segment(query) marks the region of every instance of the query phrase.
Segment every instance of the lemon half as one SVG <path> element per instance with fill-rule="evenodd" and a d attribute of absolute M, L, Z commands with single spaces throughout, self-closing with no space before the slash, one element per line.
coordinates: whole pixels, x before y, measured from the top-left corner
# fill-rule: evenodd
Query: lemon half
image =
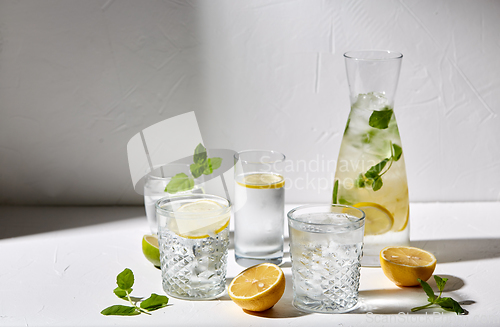
<path fill-rule="evenodd" d="M 281 298 L 285 289 L 285 277 L 283 271 L 276 265 L 269 263 L 263 263 L 249 268 L 240 273 L 233 279 L 228 288 L 228 293 L 230 297 L 237 305 L 246 310 L 253 311 L 264 311 L 269 309 L 275 305 Z"/>
<path fill-rule="evenodd" d="M 364 235 L 378 235 L 383 234 L 391 230 L 394 223 L 394 219 L 391 213 L 384 207 L 376 203 L 368 202 L 359 202 L 353 206 L 364 211 L 365 215 L 365 230 Z"/>
<path fill-rule="evenodd" d="M 420 284 L 417 279 L 419 278 L 425 281 L 431 277 L 434 271 L 437 261 L 434 255 L 427 251 L 418 248 L 405 246 L 390 246 L 381 250 L 380 255 L 380 264 L 385 275 L 398 286 L 415 286 Z"/>

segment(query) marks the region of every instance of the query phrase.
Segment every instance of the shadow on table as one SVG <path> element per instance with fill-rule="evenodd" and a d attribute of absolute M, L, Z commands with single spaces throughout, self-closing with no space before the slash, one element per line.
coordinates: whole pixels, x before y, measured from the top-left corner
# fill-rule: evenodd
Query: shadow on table
<path fill-rule="evenodd" d="M 404 287 L 396 289 L 368 290 L 359 292 L 359 301 L 358 307 L 354 310 L 349 312 L 349 314 L 382 314 L 393 315 L 402 313 L 409 314 L 428 314 L 434 312 L 443 312 L 440 308 L 433 308 L 411 312 L 411 308 L 427 304 L 427 296 L 421 287 L 417 287 Z M 285 293 L 279 302 L 272 308 L 263 312 L 256 312 L 244 311 L 248 314 L 266 318 L 290 318 L 308 315 L 309 313 L 300 311 L 292 305 L 293 292 L 291 276 L 287 276 Z M 456 276 L 446 275 L 440 275 L 440 277 L 449 278 L 444 291 L 447 292 L 456 291 L 465 285 L 464 281 Z M 476 302 L 471 300 L 461 299 L 455 295 L 454 297 L 466 310 L 466 306 L 474 304 Z M 427 281 L 437 295 L 439 292 L 437 286 L 433 278 Z M 229 296 L 226 294 L 218 300 L 231 300 Z M 232 279 L 228 279 L 227 284 L 229 285 Z"/>
<path fill-rule="evenodd" d="M 142 217 L 144 218 L 144 225 L 147 230 L 147 225 L 144 208 L 143 206 L 120 206 L 110 207 L 88 206 L 89 207 L 76 206 L 0 206 L 0 239 L 23 236 L 54 231 L 81 227 L 113 222 Z"/>
<path fill-rule="evenodd" d="M 484 239 L 460 239 L 438 240 L 433 240 L 411 241 L 412 246 L 424 249 L 432 253 L 436 256 L 437 262 L 441 263 L 448 262 L 454 262 L 478 260 L 494 258 L 500 257 L 500 238 L 486 238 Z"/>
<path fill-rule="evenodd" d="M 376 314 L 397 314 L 402 313 L 421 314 L 425 314 L 436 310 L 441 312 L 439 308 L 434 308 L 411 312 L 411 308 L 427 304 L 427 296 L 421 287 L 404 287 L 396 289 L 373 290 L 359 291 L 359 304 L 358 308 L 350 313 L 357 314 L 365 314 L 369 313 Z M 446 275 L 439 275 L 443 278 L 449 278 L 445 287 L 444 292 L 456 291 L 464 286 L 464 281 L 456 276 Z M 455 296 L 453 297 L 463 306 L 472 305 L 476 301 L 460 299 Z M 431 278 L 427 281 L 437 295 L 439 291 L 435 282 L 434 278 Z"/>

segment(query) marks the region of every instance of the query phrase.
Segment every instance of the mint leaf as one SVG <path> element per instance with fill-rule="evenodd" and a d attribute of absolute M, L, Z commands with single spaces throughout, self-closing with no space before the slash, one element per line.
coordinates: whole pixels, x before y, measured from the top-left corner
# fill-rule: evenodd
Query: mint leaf
<path fill-rule="evenodd" d="M 165 193 L 166 192 L 173 194 L 174 194 L 178 192 L 186 191 L 192 189 L 194 186 L 194 182 L 193 178 L 188 177 L 185 173 L 180 173 L 178 174 L 177 174 L 170 180 L 165 189 Z"/>
<path fill-rule="evenodd" d="M 134 283 L 134 276 L 132 271 L 128 268 L 125 268 L 117 277 L 117 283 L 118 287 L 124 291 L 128 291 L 129 293 L 132 291 L 132 287 Z"/>
<path fill-rule="evenodd" d="M 340 204 L 347 205 L 351 205 L 352 207 L 353 203 L 349 202 L 349 201 L 342 197 L 341 196 L 338 200 L 338 203 Z"/>
<path fill-rule="evenodd" d="M 101 314 L 106 315 L 117 315 L 128 316 L 139 315 L 140 311 L 136 309 L 136 307 L 125 306 L 121 305 L 113 305 L 101 311 Z"/>
<path fill-rule="evenodd" d="M 381 129 L 387 129 L 393 113 L 393 110 L 386 106 L 383 110 L 379 111 L 373 111 L 369 119 L 369 125 L 374 128 Z"/>
<path fill-rule="evenodd" d="M 380 176 L 376 176 L 373 182 L 372 187 L 373 191 L 378 191 L 383 185 L 382 178 Z"/>
<path fill-rule="evenodd" d="M 441 306 L 445 310 L 454 312 L 458 314 L 463 314 L 465 311 L 460 305 L 458 302 L 449 297 L 444 297 L 446 298 L 441 298 L 437 299 L 435 303 Z"/>
<path fill-rule="evenodd" d="M 436 298 L 436 297 L 432 289 L 428 283 L 418 278 L 417 280 L 421 285 L 427 295 L 429 299 L 429 302 L 433 303 Z"/>
<path fill-rule="evenodd" d="M 434 275 L 434 278 L 436 282 L 438 288 L 440 292 L 443 292 L 445 285 L 448 279 L 449 278 L 442 278 L 436 275 Z"/>
<path fill-rule="evenodd" d="M 373 179 L 378 176 L 385 166 L 390 159 L 386 158 L 377 164 L 371 167 L 365 174 L 365 175 L 367 178 L 371 178 Z"/>
<path fill-rule="evenodd" d="M 338 194 L 339 180 L 336 180 L 334 184 L 334 186 L 332 198 L 332 204 L 338 204 L 337 198 L 338 196 Z"/>
<path fill-rule="evenodd" d="M 361 188 L 365 187 L 366 183 L 365 185 L 365 178 L 363 174 L 361 172 L 358 177 L 355 181 L 355 185 L 357 188 Z"/>
<path fill-rule="evenodd" d="M 113 290 L 113 291 L 119 298 L 126 299 L 127 295 L 126 291 L 122 289 L 119 287 L 118 287 Z M 132 288 L 130 288 L 130 293 L 132 290 Z"/>
<path fill-rule="evenodd" d="M 203 172 L 204 175 L 210 175 L 213 171 L 213 169 L 210 163 L 210 159 L 208 159 L 208 162 L 206 166 L 205 165 L 205 170 Z"/>
<path fill-rule="evenodd" d="M 165 307 L 168 303 L 169 300 L 168 297 L 152 293 L 150 297 L 147 299 L 141 302 L 140 307 L 149 311 L 151 311 L 159 309 Z"/>
<path fill-rule="evenodd" d="M 378 131 L 372 129 L 368 131 L 368 132 L 361 135 L 361 141 L 366 144 L 370 143 L 373 138 L 378 132 Z"/>
<path fill-rule="evenodd" d="M 222 161 L 222 158 L 218 157 L 208 158 L 209 164 L 212 168 L 214 170 L 218 169 L 221 165 Z"/>
<path fill-rule="evenodd" d="M 207 155 L 206 148 L 200 143 L 195 149 L 194 153 L 193 160 L 195 164 L 201 164 L 205 163 L 207 159 Z"/>
<path fill-rule="evenodd" d="M 206 162 L 202 163 L 194 163 L 190 165 L 190 170 L 194 178 L 197 178 L 201 176 L 204 172 L 207 166 L 208 166 Z"/>
<path fill-rule="evenodd" d="M 398 145 L 396 144 L 392 144 L 394 152 L 393 153 L 392 159 L 395 161 L 398 161 L 400 158 L 402 154 L 402 148 Z"/>

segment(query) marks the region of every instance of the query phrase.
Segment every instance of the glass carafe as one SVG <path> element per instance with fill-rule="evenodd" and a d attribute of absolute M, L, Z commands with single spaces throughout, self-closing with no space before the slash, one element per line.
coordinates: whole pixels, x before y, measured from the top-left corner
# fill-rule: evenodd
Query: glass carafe
<path fill-rule="evenodd" d="M 337 162 L 332 202 L 355 206 L 366 212 L 365 233 L 362 266 L 379 266 L 379 251 L 385 247 L 391 245 L 409 245 L 409 203 L 408 188 L 404 158 L 404 154 L 394 110 L 394 99 L 399 77 L 402 58 L 402 54 L 389 51 L 352 51 L 344 54 L 350 94 L 351 109 L 346 125 Z"/>

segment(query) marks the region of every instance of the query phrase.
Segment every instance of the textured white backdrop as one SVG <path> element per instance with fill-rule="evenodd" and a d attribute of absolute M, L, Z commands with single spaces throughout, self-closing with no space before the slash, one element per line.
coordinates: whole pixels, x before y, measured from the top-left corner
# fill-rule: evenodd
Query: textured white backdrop
<path fill-rule="evenodd" d="M 126 145 L 131 137 L 148 126 L 181 113 L 195 111 L 206 147 L 239 150 L 251 148 L 268 148 L 284 152 L 289 160 L 287 202 L 328 202 L 340 143 L 349 110 L 348 92 L 342 53 L 357 49 L 390 49 L 405 54 L 395 106 L 406 158 L 411 201 L 500 201 L 500 1 L 229 1 L 69 1 L 1 0 L 0 5 L 0 204 L 141 204 L 143 199 L 134 192 L 128 169 Z"/>

